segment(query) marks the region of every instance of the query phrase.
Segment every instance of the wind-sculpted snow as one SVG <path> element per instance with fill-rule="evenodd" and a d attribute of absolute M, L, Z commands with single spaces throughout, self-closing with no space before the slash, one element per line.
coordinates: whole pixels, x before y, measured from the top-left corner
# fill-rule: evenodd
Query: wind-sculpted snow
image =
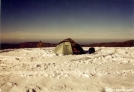
<path fill-rule="evenodd" d="M 54 47 L 50 47 L 48 48 L 38 48 L 12 49 L 4 50 L 0 51 L 0 89 L 4 92 L 134 92 L 134 47 L 95 47 L 96 52 L 94 54 L 72 55 L 65 55 L 59 56 L 54 54 Z M 85 51 L 89 49 L 89 47 L 84 47 Z"/>

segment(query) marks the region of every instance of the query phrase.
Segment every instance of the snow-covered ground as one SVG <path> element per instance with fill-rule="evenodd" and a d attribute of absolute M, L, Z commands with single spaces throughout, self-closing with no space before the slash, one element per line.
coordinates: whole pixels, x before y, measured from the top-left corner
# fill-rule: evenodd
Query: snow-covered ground
<path fill-rule="evenodd" d="M 134 47 L 95 47 L 96 52 L 94 54 L 72 55 L 56 56 L 53 51 L 55 47 L 51 47 L 47 48 L 35 48 L 15 49 L 1 50 L 0 53 L 0 88 L 1 92 L 134 92 Z M 90 47 L 82 47 L 86 50 L 90 49 L 88 48 Z"/>

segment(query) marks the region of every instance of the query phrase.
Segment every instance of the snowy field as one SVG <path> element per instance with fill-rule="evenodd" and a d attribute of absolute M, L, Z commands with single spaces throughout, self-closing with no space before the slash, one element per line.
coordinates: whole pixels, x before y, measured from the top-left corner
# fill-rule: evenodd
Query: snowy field
<path fill-rule="evenodd" d="M 48 48 L 35 48 L 15 49 L 1 50 L 0 53 L 0 91 L 3 92 L 134 92 L 134 47 L 95 47 L 96 52 L 93 54 L 74 55 L 56 56 L 53 51 L 54 50 L 53 46 Z M 84 50 L 88 50 L 90 48 L 88 47 L 84 47 L 83 46 Z"/>

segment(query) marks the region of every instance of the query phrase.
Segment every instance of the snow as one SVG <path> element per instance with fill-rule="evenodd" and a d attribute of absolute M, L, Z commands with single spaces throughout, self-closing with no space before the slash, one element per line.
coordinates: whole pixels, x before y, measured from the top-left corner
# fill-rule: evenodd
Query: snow
<path fill-rule="evenodd" d="M 2 92 L 134 92 L 134 47 L 95 47 L 96 52 L 93 54 L 71 55 L 66 55 L 58 56 L 54 54 L 54 47 L 49 47 L 47 48 L 33 48 L 15 49 L 1 50 L 0 53 L 0 88 Z M 88 50 L 90 48 L 88 47 L 84 47 L 83 46 L 84 50 Z"/>

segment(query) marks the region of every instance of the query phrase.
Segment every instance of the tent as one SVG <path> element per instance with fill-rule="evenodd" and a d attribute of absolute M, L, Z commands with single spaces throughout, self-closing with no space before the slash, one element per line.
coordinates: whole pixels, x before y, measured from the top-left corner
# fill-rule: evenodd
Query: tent
<path fill-rule="evenodd" d="M 85 53 L 81 46 L 75 42 L 70 38 L 68 38 L 62 41 L 56 46 L 54 51 L 56 55 L 57 54 L 65 55 L 74 54 L 84 54 Z"/>

